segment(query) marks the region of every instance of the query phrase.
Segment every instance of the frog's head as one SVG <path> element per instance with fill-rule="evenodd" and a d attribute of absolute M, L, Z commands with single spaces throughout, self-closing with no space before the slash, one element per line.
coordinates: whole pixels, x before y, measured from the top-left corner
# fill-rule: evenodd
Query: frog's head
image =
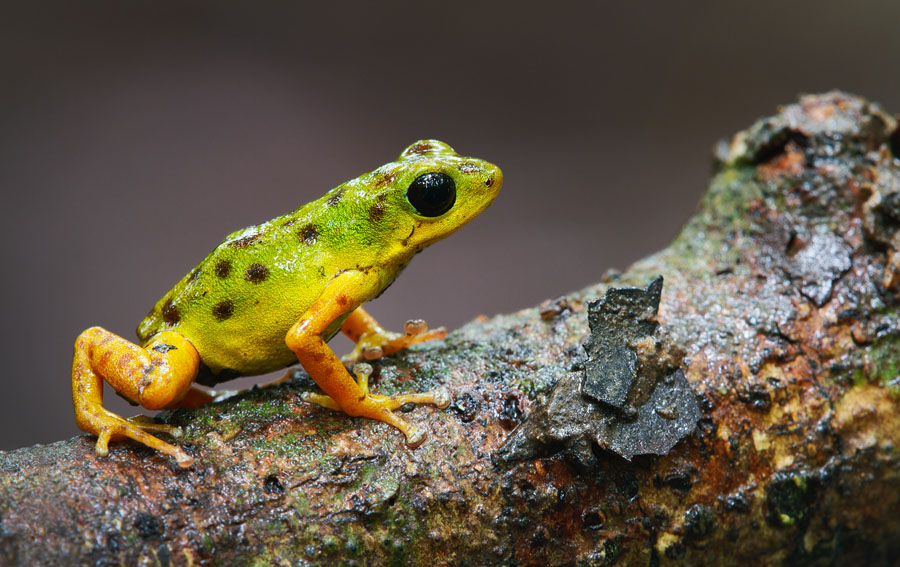
<path fill-rule="evenodd" d="M 396 162 L 385 167 L 395 176 L 393 180 L 395 204 L 410 221 L 397 223 L 398 237 L 403 245 L 417 251 L 453 233 L 480 213 L 492 203 L 502 185 L 503 177 L 501 170 L 496 166 L 480 159 L 460 156 L 448 145 L 438 140 L 421 140 L 410 145 L 401 154 Z"/>

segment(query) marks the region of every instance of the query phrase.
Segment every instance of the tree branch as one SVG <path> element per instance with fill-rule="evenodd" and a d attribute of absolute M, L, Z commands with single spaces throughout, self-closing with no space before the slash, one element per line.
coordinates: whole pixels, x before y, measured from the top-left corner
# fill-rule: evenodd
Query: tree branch
<path fill-rule="evenodd" d="M 301 372 L 289 383 L 191 411 L 179 410 L 166 417 L 187 430 L 182 443 L 197 459 L 189 471 L 145 448 L 119 442 L 105 460 L 94 456 L 91 436 L 18 450 L 0 455 L 0 562 L 4 565 L 598 565 L 891 564 L 900 552 L 900 319 L 897 311 L 900 280 L 900 137 L 895 119 L 863 99 L 836 92 L 806 97 L 742 132 L 718 151 L 717 171 L 699 212 L 669 247 L 598 284 L 535 308 L 471 323 L 442 341 L 376 363 L 373 386 L 382 393 L 447 385 L 455 399 L 448 411 L 417 408 L 408 418 L 431 429 L 424 447 L 407 451 L 399 435 L 381 423 L 352 419 L 300 402 L 298 395 L 314 386 Z M 589 442 L 576 452 L 549 443 L 540 455 L 500 464 L 498 449 L 527 415 L 556 415 L 549 400 L 585 370 L 586 304 L 612 287 L 644 287 L 659 274 L 665 278 L 658 320 L 672 342 L 684 353 L 682 370 L 697 396 L 702 414 L 696 429 L 665 455 L 625 458 Z"/>

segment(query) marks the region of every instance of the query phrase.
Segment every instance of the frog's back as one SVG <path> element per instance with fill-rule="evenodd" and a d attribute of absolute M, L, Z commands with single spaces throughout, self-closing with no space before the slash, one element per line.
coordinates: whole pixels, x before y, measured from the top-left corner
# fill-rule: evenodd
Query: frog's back
<path fill-rule="evenodd" d="M 296 356 L 285 346 L 284 338 L 287 332 L 319 295 L 331 274 L 327 247 L 321 246 L 315 226 L 315 202 L 299 210 L 268 222 L 232 233 L 193 270 L 183 278 L 159 301 L 138 326 L 138 335 L 143 343 L 161 330 L 176 330 L 185 336 L 196 348 L 204 364 L 216 375 L 226 371 L 218 381 L 239 375 L 255 375 L 282 368 L 296 361 Z"/>

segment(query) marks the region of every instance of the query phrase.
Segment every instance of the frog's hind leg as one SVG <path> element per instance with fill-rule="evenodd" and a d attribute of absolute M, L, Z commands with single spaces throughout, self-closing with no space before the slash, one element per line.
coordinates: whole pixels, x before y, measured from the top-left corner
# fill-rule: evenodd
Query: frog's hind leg
<path fill-rule="evenodd" d="M 441 339 L 447 337 L 447 331 L 442 327 L 429 330 L 426 321 L 419 319 L 406 321 L 403 334 L 388 331 L 379 325 L 376 319 L 366 312 L 363 308 L 359 307 L 350 314 L 341 327 L 341 331 L 357 345 L 353 351 L 341 359 L 345 362 L 356 362 L 364 360 L 373 360 L 396 353 L 412 345 L 435 339 Z"/>
<path fill-rule="evenodd" d="M 150 340 L 145 349 L 99 327 L 93 327 L 81 333 L 75 343 L 72 377 L 72 391 L 77 424 L 79 428 L 98 437 L 95 451 L 100 457 L 108 454 L 108 442 L 130 438 L 175 458 L 180 466 L 189 467 L 194 460 L 181 449 L 150 435 L 148 431 L 178 434 L 180 429 L 166 425 L 153 423 L 141 417 L 125 419 L 105 409 L 102 404 L 104 380 L 123 396 L 150 410 L 160 409 L 173 406 L 186 396 L 199 369 L 199 356 L 195 348 L 179 333 L 172 331 L 161 332 Z"/>

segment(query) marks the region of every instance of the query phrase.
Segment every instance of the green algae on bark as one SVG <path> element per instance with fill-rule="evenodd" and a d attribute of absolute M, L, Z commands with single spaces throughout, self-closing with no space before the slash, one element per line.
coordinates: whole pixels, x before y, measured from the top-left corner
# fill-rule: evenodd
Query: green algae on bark
<path fill-rule="evenodd" d="M 408 391 L 446 384 L 455 398 L 449 409 L 416 408 L 410 419 L 430 429 L 427 444 L 412 452 L 383 424 L 353 419 L 301 403 L 298 396 L 311 385 L 302 373 L 284 385 L 242 395 L 196 411 L 177 411 L 165 418 L 185 428 L 184 443 L 198 464 L 184 471 L 153 451 L 127 444 L 114 444 L 107 459 L 96 458 L 88 436 L 0 455 L 0 564 L 7 565 L 762 565 L 892 564 L 900 549 L 900 393 L 896 384 L 900 266 L 900 136 L 895 118 L 861 98 L 834 92 L 804 97 L 720 146 L 716 173 L 699 211 L 669 247 L 596 285 L 534 308 L 473 322 L 440 342 L 375 362 L 374 391 Z M 637 456 L 631 463 L 610 452 L 591 449 L 597 462 L 590 470 L 571 465 L 563 454 L 497 467 L 492 460 L 505 439 L 547 399 L 558 380 L 584 367 L 582 344 L 588 336 L 587 304 L 614 287 L 641 287 L 661 273 L 665 279 L 658 320 L 684 354 L 683 373 L 699 397 L 702 414 L 695 432 L 662 456 Z"/>

